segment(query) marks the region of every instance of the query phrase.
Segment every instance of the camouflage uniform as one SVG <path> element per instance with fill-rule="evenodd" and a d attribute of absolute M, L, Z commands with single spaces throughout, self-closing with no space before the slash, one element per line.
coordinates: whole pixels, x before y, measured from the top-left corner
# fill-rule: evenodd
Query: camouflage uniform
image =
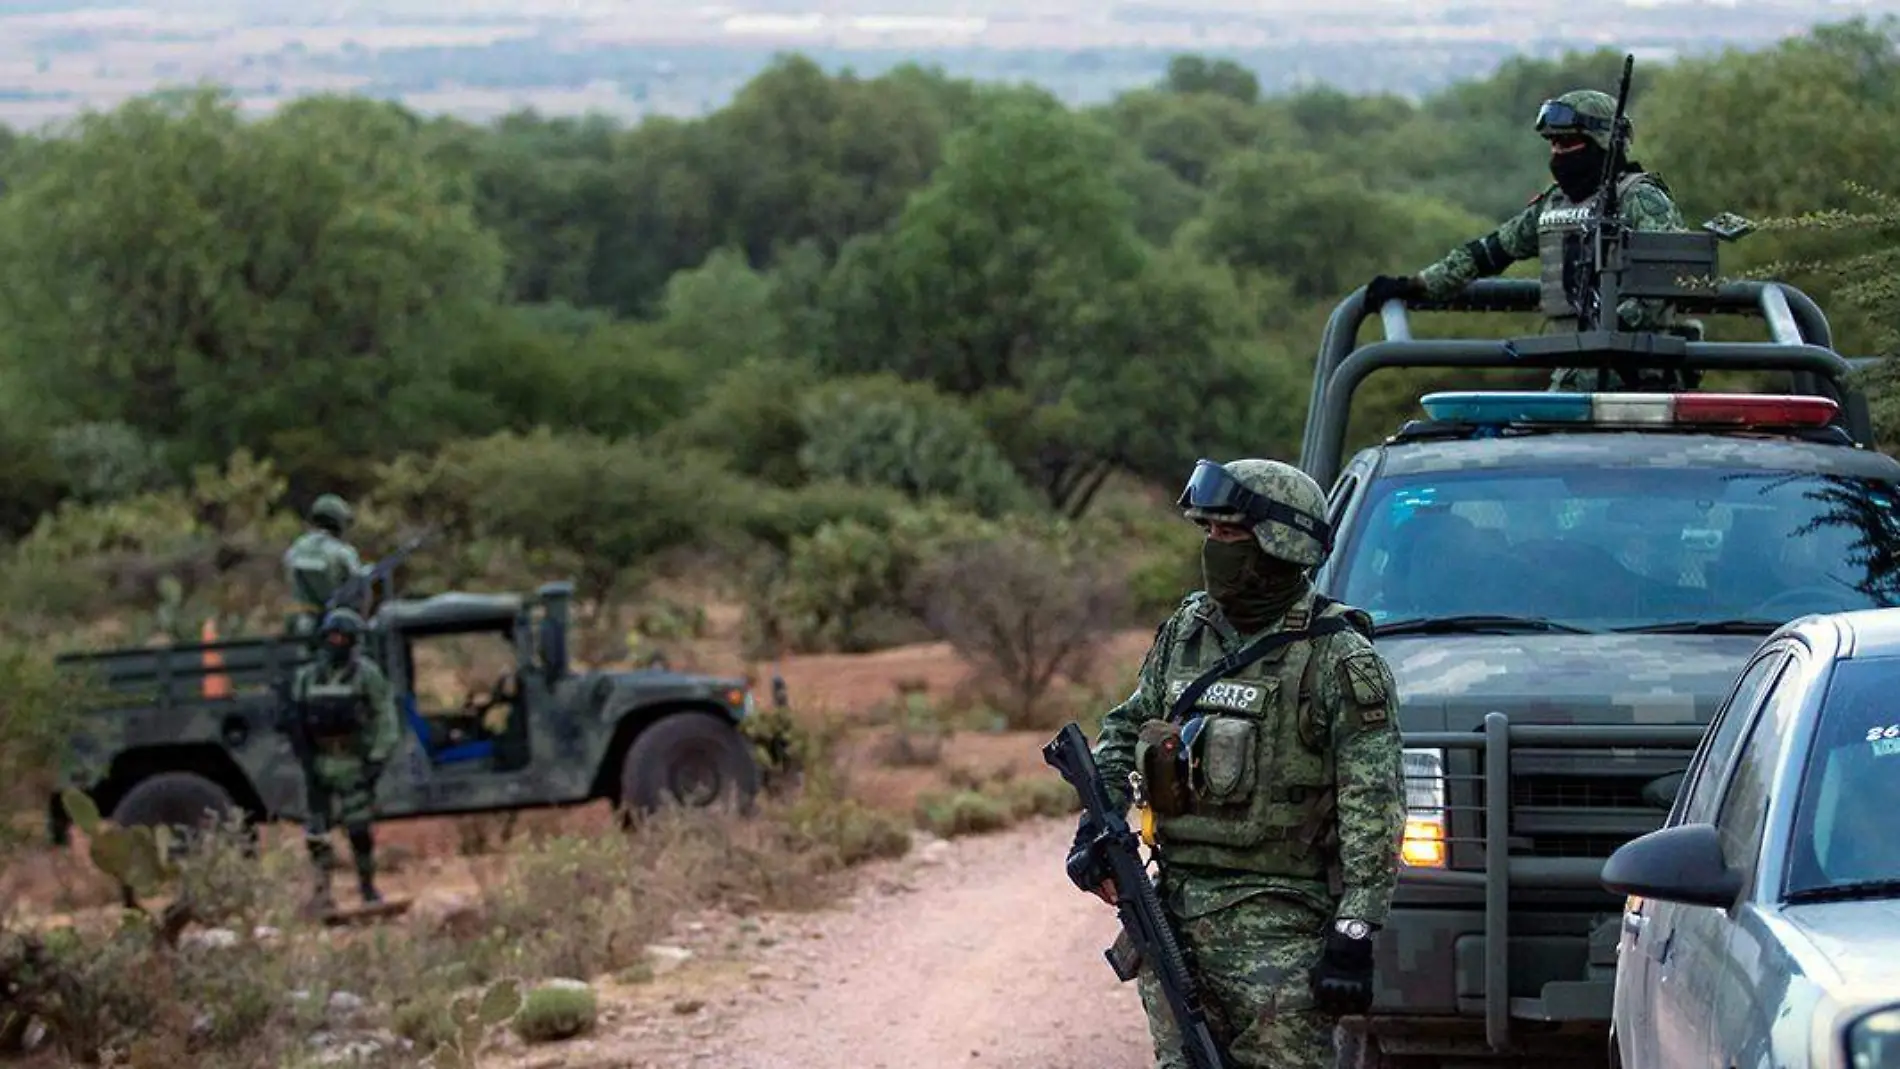
<path fill-rule="evenodd" d="M 341 537 L 353 521 L 353 514 L 347 503 L 336 494 L 324 494 L 313 503 L 309 515 L 313 527 L 301 535 L 284 553 L 283 562 L 286 579 L 295 596 L 297 607 L 290 620 L 290 632 L 297 635 L 313 634 L 331 596 L 343 583 L 368 571 L 355 547 Z M 366 607 L 361 604 L 351 604 L 359 613 Z"/>
<path fill-rule="evenodd" d="M 1200 776 L 1186 812 L 1154 816 L 1161 894 L 1205 990 L 1211 1023 L 1235 1066 L 1316 1069 L 1334 1064 L 1332 1028 L 1341 1004 L 1317 1000 L 1317 984 L 1338 974 L 1340 954 L 1352 959 L 1346 984 L 1369 1001 L 1371 988 L 1370 930 L 1386 922 L 1394 889 L 1404 816 L 1395 686 L 1391 672 L 1365 635 L 1371 623 L 1364 613 L 1317 597 L 1306 575 L 1330 550 L 1323 493 L 1308 476 L 1276 461 L 1241 460 L 1222 467 L 1203 460 L 1182 499 L 1188 519 L 1251 525 L 1255 539 L 1239 543 L 1206 542 L 1209 589 L 1191 594 L 1159 629 L 1131 696 L 1106 714 L 1095 748 L 1096 760 L 1118 803 L 1152 733 L 1190 680 L 1260 637 L 1343 617 L 1351 626 L 1291 642 L 1214 684 L 1185 713 Z M 1153 972 L 1145 966 L 1138 981 L 1160 1067 L 1184 1066 L 1178 1034 Z M 1277 576 L 1252 603 L 1218 593 L 1219 556 L 1253 555 L 1243 571 Z M 1243 492 L 1225 497 L 1196 489 L 1223 481 Z M 1328 927 L 1334 921 L 1353 928 L 1356 940 Z M 1079 830 L 1077 850 L 1092 829 Z"/>
<path fill-rule="evenodd" d="M 1578 329 L 1577 307 L 1566 281 L 1566 244 L 1579 241 L 1600 193 L 1597 177 L 1564 182 L 1555 182 L 1529 200 L 1527 206 L 1486 236 L 1452 248 L 1445 256 L 1410 278 L 1392 279 L 1382 276 L 1368 287 L 1368 300 L 1375 305 L 1392 296 L 1418 296 L 1433 300 L 1448 299 L 1473 280 L 1498 275 L 1515 262 L 1536 257 L 1539 261 L 1544 334 Z M 1539 114 L 1538 132 L 1554 142 L 1582 142 L 1582 153 L 1553 152 L 1553 172 L 1568 166 L 1599 177 L 1610 142 L 1609 126 L 1615 112 L 1615 99 L 1597 90 L 1576 90 L 1545 103 Z M 1642 231 L 1683 231 L 1687 227 L 1665 181 L 1630 161 L 1617 180 L 1619 218 L 1631 229 Z M 1700 325 L 1692 321 L 1678 322 L 1672 309 L 1662 300 L 1625 298 L 1618 303 L 1618 321 L 1625 330 L 1675 332 L 1700 340 Z M 1553 370 L 1550 390 L 1594 390 L 1597 369 L 1562 368 Z M 1611 382 L 1646 389 L 1683 388 L 1679 380 L 1645 368 L 1638 382 L 1628 383 L 1619 372 L 1611 371 Z M 1691 373 L 1690 387 L 1700 378 Z"/>
<path fill-rule="evenodd" d="M 400 736 L 393 688 L 376 664 L 362 656 L 356 645 L 365 625 L 355 611 L 342 607 L 325 615 L 320 633 L 323 647 L 318 659 L 300 668 L 293 679 L 290 692 L 307 795 L 306 844 L 318 874 L 312 910 L 325 911 L 331 907 L 330 877 L 336 859 L 327 834 L 340 822 L 349 838 L 359 882 L 359 890 L 366 904 L 381 900 L 375 887 L 372 827 L 375 785 Z"/>

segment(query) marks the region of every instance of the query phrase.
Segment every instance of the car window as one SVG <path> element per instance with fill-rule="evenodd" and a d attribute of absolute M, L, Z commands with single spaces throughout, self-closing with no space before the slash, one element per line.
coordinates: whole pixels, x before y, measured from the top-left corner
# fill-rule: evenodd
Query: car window
<path fill-rule="evenodd" d="M 1475 613 L 1541 617 L 1594 628 L 1636 627 L 1687 620 L 1759 619 L 1779 623 L 1802 614 L 1900 605 L 1900 525 L 1895 514 L 1900 492 L 1887 480 L 1795 472 L 1671 466 L 1490 469 L 1386 477 L 1372 484 L 1328 584 L 1344 602 L 1365 608 L 1378 621 Z"/>
<path fill-rule="evenodd" d="M 1686 801 L 1675 823 L 1691 823 L 1707 821 L 1713 812 L 1717 794 L 1726 778 L 1725 772 L 1735 755 L 1736 744 L 1763 692 L 1773 676 L 1788 659 L 1785 649 L 1775 649 L 1757 659 L 1744 672 L 1732 698 L 1722 711 L 1705 739 L 1702 764 L 1686 788 Z"/>
<path fill-rule="evenodd" d="M 1791 844 L 1788 887 L 1790 894 L 1862 881 L 1900 880 L 1900 835 L 1895 834 L 1895 815 L 1900 812 L 1900 700 L 1900 657 L 1839 661 L 1827 686 L 1797 798 Z"/>
<path fill-rule="evenodd" d="M 1790 731 L 1804 695 L 1803 676 L 1799 662 L 1790 657 L 1788 666 L 1781 671 L 1734 758 L 1734 771 L 1727 784 L 1715 824 L 1719 832 L 1725 858 L 1732 865 L 1751 871 L 1757 858 L 1766 810 L 1783 741 Z"/>

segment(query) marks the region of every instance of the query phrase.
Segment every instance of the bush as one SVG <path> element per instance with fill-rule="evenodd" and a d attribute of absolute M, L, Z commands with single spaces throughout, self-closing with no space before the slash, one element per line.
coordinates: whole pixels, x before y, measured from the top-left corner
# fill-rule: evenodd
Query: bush
<path fill-rule="evenodd" d="M 923 828 L 941 837 L 947 838 L 1000 830 L 1012 824 L 1012 812 L 1003 801 L 991 795 L 972 790 L 963 790 L 947 793 L 933 792 L 920 797 L 917 804 L 916 819 Z"/>
<path fill-rule="evenodd" d="M 701 543 L 725 530 L 750 497 L 743 479 L 702 455 L 663 453 L 630 441 L 615 442 L 589 435 L 558 435 L 544 428 L 528 434 L 503 433 L 451 446 L 436 456 L 408 493 L 422 511 L 475 536 L 513 541 L 528 549 L 542 552 L 578 571 L 587 594 L 604 604 L 619 591 L 623 575 L 666 550 Z"/>
<path fill-rule="evenodd" d="M 1122 596 L 1122 583 L 1096 556 L 1064 539 L 1061 532 L 1040 536 L 1012 530 L 985 539 L 965 541 L 931 563 L 921 577 L 921 597 L 931 629 L 954 647 L 998 687 L 996 702 L 1012 729 L 1050 727 L 1051 715 L 1042 706 L 1060 677 L 1080 681 L 1093 667 L 1095 655 L 1114 624 Z"/>
<path fill-rule="evenodd" d="M 592 1029 L 596 1019 L 597 1001 L 593 990 L 585 984 L 557 980 L 531 990 L 513 1018 L 514 1031 L 525 1041 L 532 1043 L 549 1042 L 571 1038 Z"/>
<path fill-rule="evenodd" d="M 1035 499 L 1000 450 L 990 441 L 976 416 L 953 399 L 924 384 L 903 382 L 889 374 L 837 380 L 809 392 L 800 401 L 800 416 L 806 439 L 798 455 L 805 470 L 815 478 L 845 478 L 857 483 L 894 487 L 913 499 L 944 498 L 989 517 L 1030 506 Z"/>

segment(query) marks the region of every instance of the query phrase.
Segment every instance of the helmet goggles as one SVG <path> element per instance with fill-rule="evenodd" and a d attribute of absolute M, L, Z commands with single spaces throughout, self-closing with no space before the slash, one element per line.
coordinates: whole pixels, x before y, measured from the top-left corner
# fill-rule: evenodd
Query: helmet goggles
<path fill-rule="evenodd" d="M 1535 131 L 1544 136 L 1582 136 L 1587 132 L 1608 133 L 1611 127 L 1611 120 L 1584 113 L 1571 105 L 1557 100 L 1546 100 L 1540 105 L 1535 122 Z"/>
<path fill-rule="evenodd" d="M 1307 534 L 1329 549 L 1332 543 L 1332 531 L 1325 519 L 1297 510 L 1282 502 L 1272 500 L 1240 484 L 1223 466 L 1206 459 L 1199 459 L 1177 502 L 1177 507 L 1194 509 L 1206 512 L 1235 514 L 1250 529 L 1269 522 L 1281 523 Z"/>

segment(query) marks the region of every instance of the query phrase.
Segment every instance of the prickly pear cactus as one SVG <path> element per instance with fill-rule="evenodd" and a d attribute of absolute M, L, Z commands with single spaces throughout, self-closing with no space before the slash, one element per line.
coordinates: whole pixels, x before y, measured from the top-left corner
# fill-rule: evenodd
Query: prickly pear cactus
<path fill-rule="evenodd" d="M 474 1069 L 482 1038 L 489 1030 L 506 1022 L 518 1011 L 523 1002 L 519 983 L 511 978 L 491 984 L 478 998 L 472 994 L 462 994 L 452 1001 L 448 1011 L 456 1032 L 455 1037 L 439 1046 L 433 1058 L 434 1064 L 445 1069 Z"/>
<path fill-rule="evenodd" d="M 89 855 L 94 865 L 136 895 L 150 895 L 180 874 L 171 857 L 170 829 L 143 826 L 123 827 L 102 818 L 93 800 L 84 792 L 68 787 L 60 796 L 67 812 L 90 840 Z"/>

